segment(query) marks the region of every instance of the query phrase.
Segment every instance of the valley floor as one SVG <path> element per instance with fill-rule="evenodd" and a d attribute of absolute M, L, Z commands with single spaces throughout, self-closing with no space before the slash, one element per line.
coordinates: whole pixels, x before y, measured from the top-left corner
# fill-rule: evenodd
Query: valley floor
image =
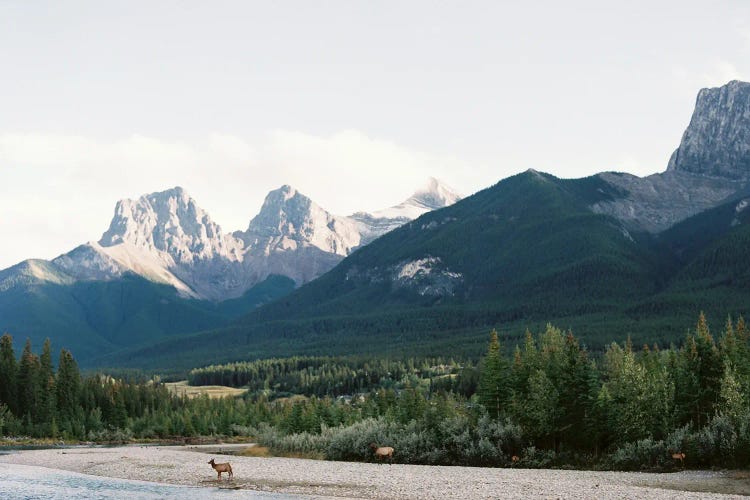
<path fill-rule="evenodd" d="M 411 499 L 484 498 L 728 498 L 750 492 L 749 474 L 735 472 L 687 471 L 668 474 L 580 471 L 449 467 L 338 462 L 285 458 L 266 458 L 218 455 L 217 451 L 230 451 L 247 445 L 204 446 L 81 448 L 24 451 L 0 456 L 0 463 L 38 466 L 100 476 L 212 488 L 242 489 L 317 497 Z M 220 462 L 230 461 L 234 470 L 234 480 L 217 482 L 216 475 L 207 462 L 211 457 Z"/>

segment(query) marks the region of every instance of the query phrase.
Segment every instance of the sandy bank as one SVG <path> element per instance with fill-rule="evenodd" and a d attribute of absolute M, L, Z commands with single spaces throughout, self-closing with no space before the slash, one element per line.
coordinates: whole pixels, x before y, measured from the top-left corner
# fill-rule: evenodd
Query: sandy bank
<path fill-rule="evenodd" d="M 215 447 L 187 447 L 141 447 L 87 448 L 26 451 L 0 456 L 0 462 L 41 466 L 100 476 L 196 486 L 241 488 L 262 491 L 332 497 L 405 499 L 537 498 L 732 498 L 728 495 L 705 493 L 706 489 L 717 491 L 718 484 L 724 485 L 719 491 L 740 492 L 742 489 L 731 489 L 733 482 L 748 480 L 727 473 L 700 471 L 687 471 L 670 474 L 451 467 L 403 465 L 387 465 L 280 458 L 232 457 L 211 454 Z M 213 457 L 219 462 L 231 461 L 236 476 L 232 482 L 216 480 L 216 475 L 206 462 Z"/>

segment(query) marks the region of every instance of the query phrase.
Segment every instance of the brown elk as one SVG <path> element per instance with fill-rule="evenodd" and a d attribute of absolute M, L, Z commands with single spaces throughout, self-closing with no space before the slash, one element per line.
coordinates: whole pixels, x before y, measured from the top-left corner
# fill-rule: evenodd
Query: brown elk
<path fill-rule="evenodd" d="M 513 455 L 511 458 L 512 464 L 513 465 L 517 464 L 518 463 L 520 459 L 517 455 Z"/>
<path fill-rule="evenodd" d="M 681 465 L 684 469 L 684 458 L 686 457 L 685 453 L 679 452 L 675 453 L 672 453 L 671 457 L 675 460 L 679 460 L 681 464 Z"/>
<path fill-rule="evenodd" d="M 374 442 L 369 445 L 373 452 L 375 457 L 379 460 L 386 458 L 392 461 L 392 457 L 394 450 L 392 447 L 379 447 Z"/>
<path fill-rule="evenodd" d="M 221 474 L 224 472 L 228 473 L 228 478 L 233 478 L 233 472 L 230 463 L 215 463 L 213 458 L 207 463 L 211 465 L 214 470 L 218 473 L 218 479 L 221 480 Z"/>

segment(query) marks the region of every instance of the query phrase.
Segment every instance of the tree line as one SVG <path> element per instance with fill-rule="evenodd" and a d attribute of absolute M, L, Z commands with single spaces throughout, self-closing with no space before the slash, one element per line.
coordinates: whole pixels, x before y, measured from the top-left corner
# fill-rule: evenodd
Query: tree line
<path fill-rule="evenodd" d="M 470 361 L 457 362 L 453 359 L 434 358 L 382 359 L 351 357 L 318 357 L 297 356 L 288 358 L 275 358 L 208 366 L 191 370 L 188 374 L 188 383 L 193 386 L 218 385 L 247 388 L 253 394 L 279 395 L 298 394 L 317 397 L 349 395 L 368 392 L 382 388 L 400 388 L 406 380 L 415 386 L 424 381 L 442 390 L 451 389 L 473 392 L 473 386 L 459 388 L 455 377 L 466 368 L 472 366 Z"/>
<path fill-rule="evenodd" d="M 28 341 L 17 361 L 10 336 L 0 338 L 0 433 L 7 435 L 51 436 L 94 441 L 185 436 L 251 436 L 280 453 L 309 453 L 331 459 L 370 459 L 369 442 L 395 447 L 395 461 L 432 464 L 509 465 L 514 455 L 526 466 L 576 465 L 630 469 L 672 467 L 671 453 L 684 452 L 689 466 L 746 466 L 750 461 L 750 335 L 743 319 L 729 320 L 715 340 L 703 315 L 679 347 L 633 346 L 631 342 L 612 343 L 602 355 L 594 358 L 573 334 L 549 325 L 536 336 L 527 331 L 524 342 L 506 354 L 495 331 L 491 333 L 487 351 L 478 366 L 441 363 L 439 359 L 395 361 L 333 358 L 290 358 L 205 368 L 193 371 L 194 381 L 227 383 L 229 377 L 238 384 L 246 379 L 250 392 L 240 398 L 177 397 L 156 380 L 128 382 L 100 374 L 82 377 L 71 354 L 62 349 L 56 371 L 52 367 L 49 341 L 37 356 Z M 373 379 L 358 379 L 364 367 Z M 341 396 L 344 386 L 353 391 Z"/>
<path fill-rule="evenodd" d="M 631 469 L 673 467 L 672 453 L 685 453 L 688 466 L 747 466 L 750 461 L 750 336 L 742 318 L 735 322 L 728 318 L 717 342 L 702 313 L 694 329 L 688 332 L 682 345 L 665 349 L 646 345 L 636 350 L 629 340 L 622 344 L 612 343 L 601 357 L 593 359 L 574 335 L 549 325 L 536 336 L 527 331 L 524 342 L 506 356 L 493 330 L 487 351 L 481 362 L 477 392 L 467 399 L 453 392 L 422 393 L 408 388 L 393 396 L 381 391 L 364 398 L 362 407 L 377 408 L 381 411 L 362 411 L 360 420 L 351 425 L 337 428 L 309 426 L 303 429 L 264 427 L 260 440 L 279 450 L 318 453 L 333 459 L 366 459 L 371 455 L 367 446 L 371 441 L 396 448 L 395 460 L 416 463 L 482 465 L 511 465 L 513 455 L 525 466 L 577 465 Z M 307 411 L 304 402 L 299 404 L 302 416 Z"/>

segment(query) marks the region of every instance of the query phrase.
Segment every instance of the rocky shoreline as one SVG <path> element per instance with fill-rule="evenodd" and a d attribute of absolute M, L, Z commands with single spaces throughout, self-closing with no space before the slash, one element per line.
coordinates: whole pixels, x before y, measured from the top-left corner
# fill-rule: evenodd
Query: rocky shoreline
<path fill-rule="evenodd" d="M 583 499 L 630 498 L 739 498 L 748 479 L 735 473 L 707 471 L 686 471 L 664 474 L 560 470 L 508 469 L 469 467 L 454 467 L 340 462 L 285 458 L 268 458 L 220 455 L 216 452 L 235 452 L 248 445 L 206 445 L 198 446 L 88 448 L 34 450 L 17 452 L 0 456 L 0 463 L 40 466 L 99 476 L 214 488 L 242 489 L 316 497 L 398 499 L 557 498 Z M 230 461 L 234 470 L 234 479 L 217 481 L 216 475 L 207 462 L 212 457 L 219 462 Z M 715 491 L 722 491 L 738 495 L 719 494 Z"/>

